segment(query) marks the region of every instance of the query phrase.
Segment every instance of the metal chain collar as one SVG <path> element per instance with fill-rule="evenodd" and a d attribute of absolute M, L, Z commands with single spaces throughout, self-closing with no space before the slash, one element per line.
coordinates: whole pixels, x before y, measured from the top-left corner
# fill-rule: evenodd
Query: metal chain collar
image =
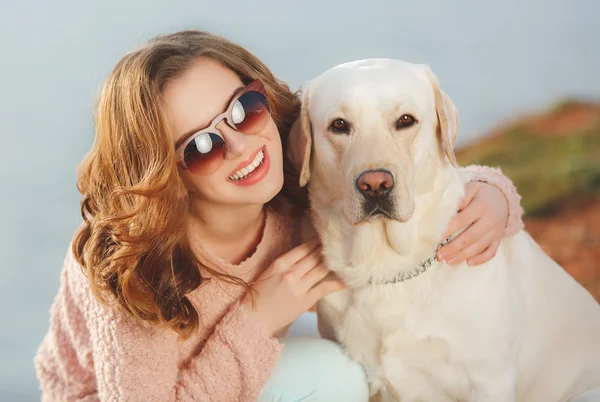
<path fill-rule="evenodd" d="M 414 270 L 401 272 L 392 278 L 388 280 L 380 281 L 374 281 L 370 278 L 367 283 L 370 285 L 380 285 L 393 284 L 405 281 L 413 278 L 425 272 L 437 261 L 437 252 L 440 248 L 444 246 L 454 239 L 459 233 L 457 233 L 452 235 L 438 245 L 434 251 L 433 256 L 421 262 Z"/>

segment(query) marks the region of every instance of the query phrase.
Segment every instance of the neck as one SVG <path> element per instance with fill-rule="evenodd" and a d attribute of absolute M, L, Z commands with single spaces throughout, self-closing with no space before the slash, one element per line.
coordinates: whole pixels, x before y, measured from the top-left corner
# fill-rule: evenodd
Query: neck
<path fill-rule="evenodd" d="M 190 213 L 191 217 L 190 228 L 201 241 L 204 247 L 225 260 L 234 263 L 242 260 L 250 254 L 256 247 L 261 238 L 263 228 L 265 204 L 239 205 L 225 205 L 203 201 L 192 201 Z"/>

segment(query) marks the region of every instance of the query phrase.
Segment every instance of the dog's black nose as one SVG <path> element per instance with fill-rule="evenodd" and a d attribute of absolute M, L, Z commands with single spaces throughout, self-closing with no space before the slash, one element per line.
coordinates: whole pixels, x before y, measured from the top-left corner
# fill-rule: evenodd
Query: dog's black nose
<path fill-rule="evenodd" d="M 386 197 L 392 189 L 394 185 L 394 180 L 392 174 L 385 170 L 370 170 L 362 173 L 356 181 L 356 187 L 363 196 L 368 199 L 380 199 Z"/>

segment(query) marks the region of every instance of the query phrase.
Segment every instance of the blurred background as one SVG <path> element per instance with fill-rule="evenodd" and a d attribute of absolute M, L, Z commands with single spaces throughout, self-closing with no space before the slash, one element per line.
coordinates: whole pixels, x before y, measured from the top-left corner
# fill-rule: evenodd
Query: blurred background
<path fill-rule="evenodd" d="M 48 312 L 59 285 L 59 272 L 69 242 L 79 222 L 79 195 L 75 187 L 76 166 L 93 143 L 92 107 L 101 84 L 120 57 L 155 35 L 190 28 L 206 30 L 226 36 L 251 50 L 294 89 L 323 71 L 341 62 L 370 57 L 390 57 L 429 64 L 461 112 L 462 129 L 459 136 L 460 162 L 500 166 L 519 188 L 527 214 L 527 228 L 548 252 L 599 298 L 600 294 L 600 107 L 600 51 L 600 4 L 597 0 L 409 1 L 252 1 L 230 0 L 226 2 L 134 0 L 79 1 L 75 0 L 0 0 L 0 115 L 2 142 L 0 149 L 0 180 L 2 191 L 0 214 L 0 254 L 2 272 L 0 283 L 0 401 L 29 401 L 40 400 L 32 360 L 48 326 Z"/>

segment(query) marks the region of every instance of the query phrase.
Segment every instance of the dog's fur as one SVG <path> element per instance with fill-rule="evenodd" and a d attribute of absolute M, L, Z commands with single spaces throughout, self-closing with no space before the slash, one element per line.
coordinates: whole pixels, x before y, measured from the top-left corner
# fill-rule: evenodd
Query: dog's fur
<path fill-rule="evenodd" d="M 301 185 L 308 184 L 314 225 L 321 238 L 327 266 L 346 282 L 350 288 L 330 295 L 319 303 L 319 329 L 322 336 L 340 341 L 349 355 L 365 367 L 373 400 L 410 402 L 415 401 L 513 401 L 536 402 L 566 401 L 586 389 L 600 386 L 600 308 L 591 295 L 545 254 L 525 231 L 504 239 L 494 259 L 477 267 L 435 263 L 426 273 L 398 284 L 370 285 L 368 280 L 383 281 L 415 268 L 419 262 L 431 257 L 460 201 L 470 175 L 457 167 L 452 147 L 459 127 L 456 109 L 427 66 L 386 59 L 372 59 L 339 65 L 311 81 L 305 89 L 301 116 L 293 128 L 288 143 L 289 157 L 301 171 Z M 365 200 L 354 185 L 359 174 L 370 169 L 386 169 L 396 181 L 385 206 L 366 209 Z M 351 125 L 348 133 L 334 133 L 330 128 L 331 122 L 340 117 Z M 418 122 L 409 128 L 397 129 L 396 122 L 403 114 L 411 114 Z"/>

